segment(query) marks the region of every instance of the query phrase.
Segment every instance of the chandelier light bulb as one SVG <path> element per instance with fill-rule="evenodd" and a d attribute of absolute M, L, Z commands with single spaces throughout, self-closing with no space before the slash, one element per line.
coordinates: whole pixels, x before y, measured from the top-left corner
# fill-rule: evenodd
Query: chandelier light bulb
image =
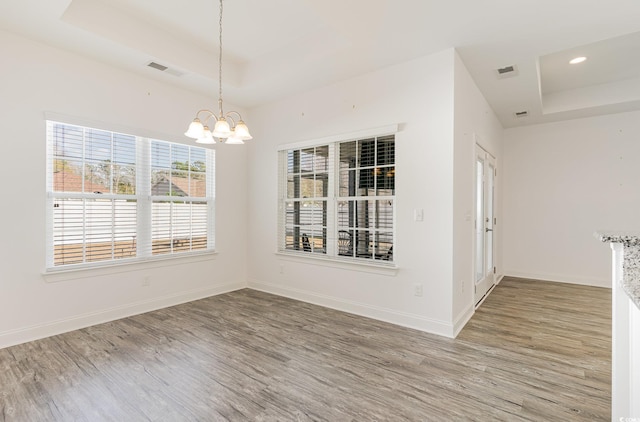
<path fill-rule="evenodd" d="M 235 127 L 234 133 L 234 137 L 239 139 L 242 140 L 248 140 L 252 139 L 252 137 L 249 132 L 249 130 L 246 124 L 241 120 L 238 122 Z"/>
<path fill-rule="evenodd" d="M 201 138 L 203 136 L 204 128 L 202 124 L 198 118 L 196 117 L 190 124 L 188 129 L 185 133 L 186 136 L 195 139 Z"/>
<path fill-rule="evenodd" d="M 196 140 L 196 143 L 207 144 L 215 144 L 216 142 L 212 134 L 212 133 L 207 126 L 204 126 L 203 135 Z"/>
<path fill-rule="evenodd" d="M 244 144 L 244 141 L 236 136 L 237 135 L 233 134 L 227 138 L 225 142 L 227 144 Z"/>
<path fill-rule="evenodd" d="M 213 132 L 213 136 L 219 138 L 228 138 L 231 134 L 231 129 L 229 124 L 226 120 L 225 118 L 220 118 L 216 121 Z"/>

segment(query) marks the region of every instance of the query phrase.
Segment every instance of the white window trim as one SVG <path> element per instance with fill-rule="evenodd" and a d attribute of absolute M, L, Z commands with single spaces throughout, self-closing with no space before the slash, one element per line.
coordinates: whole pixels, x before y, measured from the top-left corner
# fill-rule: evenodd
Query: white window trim
<path fill-rule="evenodd" d="M 399 124 L 393 124 L 374 128 L 372 128 L 359 131 L 313 139 L 312 140 L 300 141 L 292 143 L 282 144 L 278 146 L 278 151 L 285 151 L 291 149 L 299 149 L 309 147 L 319 146 L 339 142 L 345 142 L 372 137 L 381 137 L 389 135 L 395 135 L 398 131 Z"/>
<path fill-rule="evenodd" d="M 191 142 L 182 138 L 176 139 L 174 135 L 169 134 L 142 128 L 112 123 L 107 123 L 102 121 L 51 111 L 44 111 L 44 117 L 45 125 L 47 120 L 72 125 L 87 127 L 107 131 L 121 133 L 143 138 L 153 139 L 192 146 Z"/>
<path fill-rule="evenodd" d="M 390 263 L 382 261 L 363 260 L 352 258 L 342 258 L 334 256 L 328 256 L 316 254 L 311 254 L 303 252 L 275 252 L 276 256 L 283 261 L 312 263 L 315 265 L 333 268 L 338 268 L 348 270 L 393 276 L 397 274 L 399 267 L 395 261 Z"/>
<path fill-rule="evenodd" d="M 168 261 L 179 263 L 195 262 L 213 259 L 217 253 L 215 249 L 215 150 L 197 146 L 205 150 L 207 163 L 212 164 L 212 170 L 206 173 L 206 197 L 178 197 L 169 199 L 151 195 L 151 185 L 147 186 L 148 179 L 141 175 L 142 171 L 136 171 L 137 194 L 133 195 L 115 194 L 101 194 L 99 199 L 114 199 L 145 198 L 146 202 L 138 201 L 137 213 L 138 233 L 145 232 L 151 234 L 151 206 L 156 199 L 169 200 L 174 202 L 189 201 L 207 201 L 207 249 L 157 255 L 152 255 L 150 249 L 135 257 L 55 266 L 53 254 L 53 224 L 54 204 L 56 198 L 87 198 L 87 193 L 48 191 L 52 172 L 52 147 L 47 138 L 46 176 L 47 180 L 46 197 L 47 214 L 46 231 L 46 258 L 45 265 L 41 273 L 49 283 L 63 279 L 78 278 L 88 271 L 96 276 L 96 271 L 102 274 L 120 273 L 123 267 Z M 156 141 L 193 146 L 185 143 L 168 140 L 160 135 L 150 137 L 138 135 L 143 132 L 147 134 L 152 132 L 130 128 L 52 112 L 45 112 L 45 128 L 48 137 L 48 121 L 134 136 L 143 145 L 136 148 L 137 170 L 150 170 L 151 142 Z M 81 274 L 75 277 L 68 275 L 73 273 Z"/>
<path fill-rule="evenodd" d="M 283 192 L 278 192 L 278 235 L 276 236 L 275 255 L 282 259 L 300 262 L 313 262 L 318 265 L 379 274 L 396 275 L 399 267 L 395 258 L 392 262 L 377 260 L 369 260 L 335 256 L 336 243 L 335 239 L 328 242 L 328 248 L 327 252 L 331 251 L 333 255 L 325 254 L 319 254 L 297 251 L 286 251 L 280 250 L 281 232 L 284 227 L 283 205 L 286 198 L 281 197 Z M 281 167 L 279 155 L 283 152 L 294 149 L 300 149 L 327 145 L 374 137 L 377 138 L 397 134 L 399 130 L 398 123 L 384 126 L 308 140 L 278 145 L 277 149 L 278 157 L 278 190 L 282 179 L 287 175 L 286 162 Z M 327 217 L 331 221 L 334 228 L 337 220 L 337 210 L 334 204 L 339 200 L 347 199 L 351 197 L 337 197 L 335 182 L 335 170 L 338 158 L 337 154 L 333 154 L 333 170 L 329 176 L 333 182 L 329 184 L 329 195 L 327 199 L 328 205 L 332 211 Z M 397 251 L 396 244 L 396 212 L 394 212 L 393 221 L 394 255 Z M 394 140 L 397 142 L 397 135 Z"/>
<path fill-rule="evenodd" d="M 42 269 L 41 274 L 46 282 L 52 283 L 83 278 L 125 273 L 135 270 L 143 270 L 147 269 L 189 264 L 206 261 L 214 260 L 218 254 L 216 251 L 198 251 L 187 254 L 165 255 L 156 256 L 138 259 L 132 258 L 127 259 L 125 258 L 115 261 L 90 263 L 84 264 L 73 264 L 61 267 L 49 268 Z"/>

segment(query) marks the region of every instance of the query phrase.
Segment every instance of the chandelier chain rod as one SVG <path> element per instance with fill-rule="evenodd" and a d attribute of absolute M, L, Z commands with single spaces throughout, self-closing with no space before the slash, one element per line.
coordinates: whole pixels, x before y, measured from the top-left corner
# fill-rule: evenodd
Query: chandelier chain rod
<path fill-rule="evenodd" d="M 223 109 L 222 64 L 223 56 L 223 0 L 219 0 L 219 44 L 218 67 L 219 97 L 218 101 L 219 105 L 219 114 L 217 117 L 215 112 L 209 109 L 202 109 L 197 112 L 185 135 L 196 140 L 197 143 L 210 144 L 216 144 L 216 138 L 220 142 L 232 144 L 243 144 L 243 141 L 252 139 L 247 126 L 242 119 L 241 115 L 236 111 L 228 111 L 226 116 Z M 215 119 L 215 124 L 212 132 L 207 126 L 208 119 Z M 200 113 L 206 113 L 207 115 L 203 123 L 200 119 Z M 237 116 L 237 122 L 231 115 Z"/>
<path fill-rule="evenodd" d="M 219 107 L 220 117 L 223 117 L 223 107 L 222 102 L 223 104 L 222 83 L 222 56 L 223 52 L 222 43 L 222 29 L 223 7 L 223 0 L 220 0 L 219 17 L 219 73 L 218 71 L 219 77 Z"/>

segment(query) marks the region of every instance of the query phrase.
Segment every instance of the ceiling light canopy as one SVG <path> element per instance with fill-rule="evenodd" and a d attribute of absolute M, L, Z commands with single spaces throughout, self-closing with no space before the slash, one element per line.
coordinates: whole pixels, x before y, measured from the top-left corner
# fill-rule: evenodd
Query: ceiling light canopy
<path fill-rule="evenodd" d="M 569 61 L 570 64 L 578 64 L 583 62 L 587 60 L 587 58 L 583 56 L 579 56 L 581 57 L 576 57 Z"/>
<path fill-rule="evenodd" d="M 196 140 L 197 143 L 208 144 L 215 144 L 216 140 L 230 144 L 244 144 L 244 141 L 252 139 L 247 126 L 242 119 L 241 115 L 235 111 L 224 112 L 223 107 L 222 84 L 222 28 L 223 0 L 220 0 L 219 29 L 219 65 L 218 69 L 219 83 L 219 94 L 218 105 L 219 111 L 217 115 L 213 111 L 206 109 L 199 110 L 190 125 L 185 135 Z M 212 118 L 215 122 L 212 132 L 207 124 Z M 200 119 L 204 115 L 204 122 Z"/>

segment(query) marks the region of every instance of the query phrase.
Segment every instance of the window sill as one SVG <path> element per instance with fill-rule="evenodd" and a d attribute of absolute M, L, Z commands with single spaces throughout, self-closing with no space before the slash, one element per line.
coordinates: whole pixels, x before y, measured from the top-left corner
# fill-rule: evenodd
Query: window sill
<path fill-rule="evenodd" d="M 48 268 L 41 273 L 46 282 L 52 283 L 69 280 L 91 277 L 115 274 L 152 268 L 167 267 L 177 265 L 181 265 L 205 261 L 214 260 L 217 254 L 215 251 L 208 251 L 181 255 L 174 255 L 137 259 L 137 258 L 126 260 L 111 261 L 107 263 L 86 264 L 82 264 L 72 267 L 66 267 Z"/>
<path fill-rule="evenodd" d="M 324 256 L 320 256 L 306 252 L 295 253 L 287 252 L 276 252 L 277 256 L 284 260 L 295 262 L 317 265 L 355 271 L 365 272 L 388 276 L 396 276 L 399 268 L 395 263 L 391 262 L 384 263 L 379 261 L 373 262 L 349 258 L 341 258 Z"/>

